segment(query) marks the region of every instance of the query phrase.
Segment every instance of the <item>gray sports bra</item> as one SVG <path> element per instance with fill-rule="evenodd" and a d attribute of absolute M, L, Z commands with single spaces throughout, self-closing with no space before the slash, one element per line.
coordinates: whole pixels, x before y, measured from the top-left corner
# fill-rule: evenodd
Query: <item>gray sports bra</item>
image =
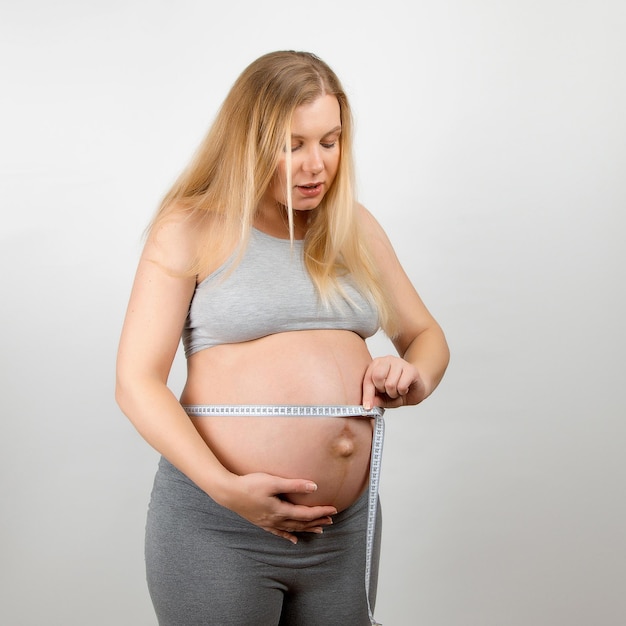
<path fill-rule="evenodd" d="M 372 300 L 357 290 L 349 278 L 340 278 L 340 284 L 346 295 L 340 295 L 328 305 L 322 303 L 305 267 L 303 260 L 303 241 L 295 241 L 292 249 L 289 240 L 279 239 L 252 228 L 247 249 L 238 264 L 230 274 L 224 275 L 235 261 L 236 252 L 218 269 L 196 286 L 183 331 L 183 344 L 187 357 L 201 350 L 222 344 L 244 342 L 280 332 L 311 329 L 329 329 L 350 330 L 365 338 L 373 335 L 379 328 L 378 313 Z"/>

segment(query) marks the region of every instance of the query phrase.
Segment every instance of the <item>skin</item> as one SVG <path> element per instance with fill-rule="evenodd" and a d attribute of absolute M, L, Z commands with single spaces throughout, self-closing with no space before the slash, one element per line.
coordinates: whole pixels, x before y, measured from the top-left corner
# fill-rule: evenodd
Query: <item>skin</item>
<path fill-rule="evenodd" d="M 366 486 L 371 438 L 371 420 L 238 418 L 190 420 L 179 404 L 359 404 L 389 408 L 417 404 L 433 392 L 444 373 L 449 355 L 444 335 L 410 283 L 381 227 L 366 209 L 359 206 L 358 217 L 398 313 L 400 331 L 393 342 L 398 354 L 372 359 L 362 339 L 350 331 L 322 330 L 281 333 L 242 344 L 218 346 L 197 352 L 188 359 L 188 379 L 179 403 L 166 384 L 196 282 L 195 278 L 182 278 L 175 273 L 185 271 L 202 231 L 189 220 L 174 219 L 150 235 L 140 261 L 122 333 L 118 354 L 116 399 L 142 436 L 217 502 L 265 530 L 295 543 L 299 532 L 322 532 L 338 511 L 351 504 Z M 334 181 L 339 162 L 340 109 L 335 97 L 325 95 L 295 110 L 292 125 L 291 159 L 296 239 L 305 236 L 308 213 L 315 210 Z M 288 238 L 285 219 L 286 189 L 286 156 L 282 157 L 273 180 L 258 208 L 255 227 L 275 237 Z"/>

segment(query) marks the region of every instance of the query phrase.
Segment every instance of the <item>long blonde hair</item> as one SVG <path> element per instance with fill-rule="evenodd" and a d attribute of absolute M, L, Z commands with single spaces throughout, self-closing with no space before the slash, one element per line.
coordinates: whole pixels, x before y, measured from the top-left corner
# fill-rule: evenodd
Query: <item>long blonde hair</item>
<path fill-rule="evenodd" d="M 359 231 L 355 212 L 354 171 L 352 150 L 353 126 L 351 111 L 346 95 L 337 77 L 327 64 L 310 52 L 280 51 L 264 55 L 249 65 L 234 83 L 205 138 L 191 161 L 164 198 L 151 226 L 156 228 L 174 213 L 184 212 L 206 226 L 206 236 L 189 271 L 190 275 L 204 274 L 217 253 L 224 253 L 233 242 L 239 242 L 241 252 L 245 248 L 258 206 L 272 179 L 284 149 L 289 153 L 290 122 L 296 108 L 326 94 L 335 96 L 339 102 L 342 131 L 339 139 L 340 159 L 335 180 L 313 215 L 306 234 L 304 246 L 305 265 L 323 301 L 327 302 L 340 291 L 338 276 L 348 273 L 359 288 L 370 294 L 377 306 L 382 327 L 391 337 L 395 329 L 394 318 L 384 286 Z M 293 211 L 289 201 L 287 209 L 292 238 Z"/>

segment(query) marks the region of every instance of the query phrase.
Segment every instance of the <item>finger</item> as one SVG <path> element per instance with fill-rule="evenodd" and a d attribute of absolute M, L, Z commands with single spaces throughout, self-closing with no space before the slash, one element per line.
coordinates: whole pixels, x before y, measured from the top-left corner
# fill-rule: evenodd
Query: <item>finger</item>
<path fill-rule="evenodd" d="M 394 398 L 405 395 L 408 391 L 413 378 L 413 373 L 406 363 L 398 359 L 393 364 L 390 368 L 385 385 L 385 391 L 389 397 Z"/>
<path fill-rule="evenodd" d="M 283 528 L 269 527 L 261 527 L 265 530 L 277 536 L 285 539 L 296 545 L 298 539 L 295 533 L 300 532 L 304 532 L 316 534 L 323 534 L 324 530 L 323 526 L 319 523 L 326 525 L 332 524 L 332 518 L 326 517 L 313 523 L 304 524 L 297 520 L 285 520 Z"/>
<path fill-rule="evenodd" d="M 288 479 L 276 477 L 275 484 L 275 494 L 285 494 L 289 493 L 300 494 L 314 493 L 318 488 L 315 482 L 305 479 Z"/>
<path fill-rule="evenodd" d="M 402 373 L 398 382 L 397 387 L 400 396 L 406 396 L 410 389 L 413 384 L 418 382 L 418 379 L 414 373 L 405 369 Z"/>
<path fill-rule="evenodd" d="M 280 525 L 280 527 L 288 532 L 320 532 L 324 527 L 332 525 L 333 522 L 331 516 L 325 516 L 327 517 L 320 518 L 310 521 L 306 521 L 291 519 L 284 520 Z"/>
<path fill-rule="evenodd" d="M 385 393 L 385 382 L 390 366 L 381 359 L 375 359 L 370 364 L 365 373 L 363 383 L 363 394 L 362 401 L 363 407 L 367 410 L 371 410 L 376 403 L 376 398 L 379 393 Z"/>
<path fill-rule="evenodd" d="M 302 533 L 319 534 L 323 534 L 324 532 L 324 528 L 320 526 L 317 526 L 313 527 L 307 527 L 302 529 L 296 532 Z"/>
<path fill-rule="evenodd" d="M 370 376 L 366 375 L 363 381 L 363 387 L 362 404 L 364 408 L 368 411 L 372 409 L 374 405 L 374 401 L 376 396 L 376 388 Z"/>
<path fill-rule="evenodd" d="M 289 541 L 294 544 L 297 544 L 298 540 L 297 536 L 292 533 L 287 531 L 274 528 L 263 527 L 263 529 L 270 533 L 274 535 L 285 539 Z"/>
<path fill-rule="evenodd" d="M 399 396 L 395 398 L 390 398 L 388 397 L 384 399 L 382 406 L 387 409 L 398 408 L 404 406 L 403 397 Z"/>
<path fill-rule="evenodd" d="M 288 527 L 285 529 L 277 529 L 281 532 L 286 533 L 291 535 L 295 535 L 297 533 L 304 533 L 323 534 L 324 531 L 322 526 L 314 526 L 312 527 L 305 527 L 299 528 Z"/>
<path fill-rule="evenodd" d="M 332 516 L 337 514 L 337 509 L 333 506 L 315 506 L 297 505 L 284 502 L 285 506 L 281 513 L 284 514 L 284 519 L 290 520 L 301 524 L 303 523 L 308 524 L 319 525 Z"/>
<path fill-rule="evenodd" d="M 302 530 L 302 532 L 310 532 L 318 534 L 323 534 L 325 528 L 332 526 L 333 522 L 331 517 L 326 517 L 321 520 L 306 525 Z"/>
<path fill-rule="evenodd" d="M 391 366 L 388 362 L 378 361 L 373 361 L 371 369 L 371 379 L 377 391 L 382 392 L 386 392 L 386 383 L 390 374 Z"/>

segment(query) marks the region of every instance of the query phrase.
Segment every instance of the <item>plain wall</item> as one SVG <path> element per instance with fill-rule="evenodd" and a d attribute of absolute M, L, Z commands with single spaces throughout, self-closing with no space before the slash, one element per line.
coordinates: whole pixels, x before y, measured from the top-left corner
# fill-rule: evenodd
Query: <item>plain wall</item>
<path fill-rule="evenodd" d="M 329 62 L 343 80 L 356 113 L 359 198 L 382 222 L 416 287 L 447 333 L 453 354 L 449 371 L 438 391 L 422 405 L 388 412 L 382 483 L 384 541 L 377 616 L 386 626 L 619 626 L 626 623 L 626 503 L 624 365 L 624 211 L 626 207 L 626 6 L 621 0 L 385 2 L 163 2 L 137 0 L 26 2 L 0 2 L 0 212 L 1 305 L 0 484 L 0 623 L 12 626 L 153 626 L 155 622 L 144 581 L 142 531 L 157 456 L 134 431 L 113 401 L 114 358 L 144 229 L 161 197 L 196 147 L 232 82 L 249 61 L 268 51 L 287 48 L 311 50 Z M 177 359 L 170 383 L 178 390 L 184 374 L 184 361 Z M 376 355 L 391 350 L 385 338 L 377 337 L 370 344 Z"/>

